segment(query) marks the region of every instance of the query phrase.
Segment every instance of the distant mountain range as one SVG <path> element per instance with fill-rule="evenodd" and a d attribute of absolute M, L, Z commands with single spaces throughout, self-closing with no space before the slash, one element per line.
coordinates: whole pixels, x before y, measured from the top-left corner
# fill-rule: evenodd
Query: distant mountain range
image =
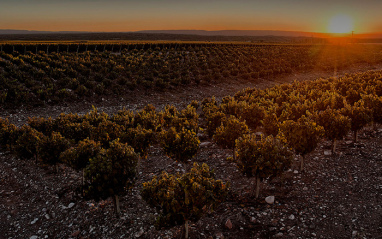
<path fill-rule="evenodd" d="M 31 34 L 66 34 L 81 33 L 85 33 L 87 32 L 73 31 L 41 31 L 27 30 L 23 30 L 5 29 L 0 29 L 0 35 L 15 35 L 20 34 L 24 35 Z"/>
<path fill-rule="evenodd" d="M 349 36 L 352 34 L 338 34 L 316 33 L 312 32 L 292 31 L 267 30 L 223 30 L 217 31 L 195 30 L 146 30 L 142 31 L 138 31 L 135 33 L 142 33 L 155 34 L 153 33 L 162 34 L 179 34 L 190 35 L 213 36 L 270 36 L 291 37 L 319 37 L 340 36 Z M 382 38 L 382 31 L 381 33 L 359 34 L 355 33 L 355 37 L 360 38 Z"/>
<path fill-rule="evenodd" d="M 322 37 L 337 36 L 342 36 L 346 35 L 350 36 L 350 34 L 338 34 L 316 33 L 311 32 L 291 31 L 265 30 L 223 30 L 217 31 L 195 30 L 142 30 L 144 31 L 125 32 L 112 32 L 114 33 L 123 33 L 146 34 L 166 34 L 187 35 L 210 36 L 229 36 L 227 37 L 236 36 L 249 36 L 253 37 L 262 36 L 291 37 Z M 25 35 L 48 34 L 84 34 L 109 33 L 113 33 L 111 32 L 97 32 L 75 31 L 40 31 L 22 30 L 4 29 L 0 29 L 0 35 Z M 359 34 L 354 33 L 356 38 L 382 38 L 382 31 L 381 33 Z"/>
<path fill-rule="evenodd" d="M 155 33 L 166 34 L 180 34 L 191 35 L 214 36 L 278 36 L 299 37 L 308 37 L 312 36 L 312 33 L 305 32 L 289 31 L 266 30 L 223 30 L 217 31 L 195 30 L 145 30 L 143 31 L 138 31 L 135 33 L 147 33 L 151 34 Z"/>

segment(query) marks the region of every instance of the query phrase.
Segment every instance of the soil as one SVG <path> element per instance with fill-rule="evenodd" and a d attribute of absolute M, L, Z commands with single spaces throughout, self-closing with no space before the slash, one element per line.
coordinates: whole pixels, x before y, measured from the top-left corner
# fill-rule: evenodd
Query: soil
<path fill-rule="evenodd" d="M 228 159 L 233 151 L 222 149 L 203 136 L 201 147 L 193 162 L 206 163 L 216 172 L 216 177 L 231 184 L 230 191 L 227 201 L 218 207 L 216 211 L 208 214 L 196 223 L 190 223 L 189 238 L 382 238 L 382 127 L 375 130 L 368 127 L 360 132 L 358 143 L 353 143 L 351 134 L 338 144 L 337 154 L 331 155 L 329 142 L 323 141 L 315 151 L 306 157 L 304 173 L 299 170 L 299 158 L 295 159 L 292 169 L 272 181 L 266 180 L 262 182 L 259 200 L 253 197 L 254 180 L 244 177 Z M 32 161 L 21 160 L 8 153 L 0 153 L 0 238 L 182 238 L 185 232 L 181 226 L 158 230 L 154 229 L 155 210 L 148 207 L 140 196 L 141 184 L 164 170 L 170 173 L 185 172 L 191 167 L 191 162 L 185 165 L 169 159 L 159 147 L 155 145 L 151 147 L 149 157 L 141 162 L 139 176 L 135 186 L 128 194 L 120 198 L 122 215 L 119 219 L 115 217 L 112 199 L 99 202 L 87 201 L 81 198 L 76 189 L 81 181 L 81 173 L 60 165 L 58 174 L 52 168 L 41 168 Z M 81 102 L 68 105 L 47 106 L 36 108 L 1 109 L 0 116 L 18 125 L 25 124 L 29 116 L 55 117 L 62 113 L 72 112 L 82 114 L 88 112 L 93 105 L 101 111 L 113 113 L 122 108 L 137 110 L 150 103 L 160 110 L 167 104 L 172 104 L 181 109 L 193 100 L 200 100 L 214 95 L 219 99 L 248 87 L 266 88 L 280 83 L 329 77 L 334 74 L 325 72 L 308 72 L 277 77 L 277 80 L 261 79 L 255 82 L 234 80 L 212 85 L 185 86 L 160 92 L 153 90 L 137 90 L 128 95 Z M 338 75 L 375 69 L 382 69 L 382 65 L 372 66 L 361 65 L 337 73 Z M 264 200 L 268 196 L 275 196 L 274 204 L 269 204 Z"/>

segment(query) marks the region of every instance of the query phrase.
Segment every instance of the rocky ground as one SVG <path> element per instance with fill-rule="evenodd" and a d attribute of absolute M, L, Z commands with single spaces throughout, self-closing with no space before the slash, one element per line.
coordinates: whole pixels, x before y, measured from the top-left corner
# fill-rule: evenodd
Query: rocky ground
<path fill-rule="evenodd" d="M 199 163 L 207 163 L 216 173 L 217 178 L 232 184 L 228 199 L 214 212 L 205 216 L 198 222 L 190 225 L 190 238 L 197 238 L 382 238 L 382 127 L 375 131 L 368 127 L 360 133 L 359 143 L 352 143 L 352 134 L 339 143 L 336 156 L 330 154 L 330 143 L 325 141 L 312 153 L 308 156 L 304 172 L 299 171 L 297 157 L 292 168 L 281 177 L 262 183 L 260 198 L 256 200 L 252 196 L 253 180 L 245 177 L 237 170 L 234 164 L 226 159 L 233 152 L 222 149 L 206 138 L 202 138 L 201 147 L 197 157 L 192 160 Z M 121 199 L 122 216 L 118 219 L 114 214 L 112 200 L 98 202 L 82 200 L 76 190 L 80 183 L 81 174 L 61 165 L 58 174 L 52 168 L 40 168 L 32 161 L 22 161 L 7 153 L 0 153 L 0 238 L 182 238 L 185 230 L 180 226 L 169 229 L 156 230 L 153 225 L 155 218 L 155 211 L 147 206 L 140 196 L 141 184 L 164 170 L 171 173 L 186 172 L 191 166 L 175 162 L 167 157 L 158 146 L 152 146 L 149 157 L 142 161 L 138 180 L 134 189 Z M 140 97 L 126 96 L 124 100 L 106 99 L 96 102 L 80 103 L 68 106 L 49 106 L 33 109 L 8 109 L 0 111 L 0 117 L 9 117 L 13 123 L 23 124 L 29 116 L 56 116 L 62 112 L 73 112 L 84 113 L 90 110 L 93 103 L 101 110 L 112 113 L 124 106 L 131 109 L 138 109 L 148 103 L 152 103 L 159 108 L 168 103 L 181 107 L 195 99 L 200 100 L 205 97 L 213 95 L 220 97 L 250 86 L 267 87 L 281 82 L 317 78 L 315 73 L 291 76 L 272 81 L 224 83 L 216 86 L 193 87 L 163 92 L 147 92 Z"/>

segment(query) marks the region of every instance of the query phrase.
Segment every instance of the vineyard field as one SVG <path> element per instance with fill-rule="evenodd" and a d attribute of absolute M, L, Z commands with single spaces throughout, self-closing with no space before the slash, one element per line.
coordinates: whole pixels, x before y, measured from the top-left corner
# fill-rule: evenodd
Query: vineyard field
<path fill-rule="evenodd" d="M 183 238 L 185 234 L 193 238 L 340 238 L 378 238 L 382 233 L 382 160 L 382 58 L 380 45 L 305 45 L 206 43 L 155 43 L 103 44 L 53 43 L 3 44 L 0 54 L 0 155 L 0 234 L 7 238 L 156 238 Z"/>
<path fill-rule="evenodd" d="M 11 107 L 26 105 L 39 106 L 49 104 L 59 104 L 63 102 L 78 102 L 84 100 L 93 100 L 104 97 L 130 94 L 138 89 L 157 91 L 191 85 L 211 85 L 238 80 L 251 82 L 304 72 L 315 71 L 337 72 L 361 64 L 374 65 L 382 63 L 382 45 L 376 45 L 282 45 L 271 44 L 265 45 L 248 44 L 200 43 L 117 43 L 113 44 L 97 43 L 66 43 L 0 43 L 0 106 Z"/>

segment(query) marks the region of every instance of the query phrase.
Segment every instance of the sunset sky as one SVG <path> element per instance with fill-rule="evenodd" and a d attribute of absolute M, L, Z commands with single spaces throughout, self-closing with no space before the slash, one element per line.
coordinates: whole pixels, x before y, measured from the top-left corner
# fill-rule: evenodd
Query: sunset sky
<path fill-rule="evenodd" d="M 339 14 L 349 16 L 353 22 L 353 30 L 359 33 L 382 32 L 382 0 L 0 0 L 0 29 L 46 30 L 53 31 L 104 31 L 108 32 L 117 31 L 158 30 L 177 30 L 181 29 L 192 30 L 276 30 L 322 32 L 327 32 L 330 19 Z"/>

